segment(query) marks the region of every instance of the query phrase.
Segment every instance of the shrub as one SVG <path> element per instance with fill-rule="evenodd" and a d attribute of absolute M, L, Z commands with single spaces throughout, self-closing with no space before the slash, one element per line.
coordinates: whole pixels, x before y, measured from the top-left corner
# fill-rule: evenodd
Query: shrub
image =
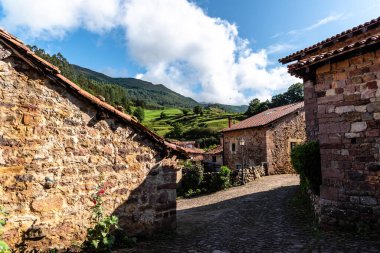
<path fill-rule="evenodd" d="M 216 191 L 223 190 L 228 188 L 231 187 L 230 177 L 231 171 L 227 166 L 222 166 L 219 172 L 213 174 L 209 188 L 209 190 L 213 192 Z"/>
<path fill-rule="evenodd" d="M 141 122 L 143 121 L 145 117 L 145 113 L 143 108 L 141 107 L 137 107 L 133 113 L 133 117 L 134 116 Z"/>
<path fill-rule="evenodd" d="M 164 119 L 167 118 L 167 114 L 163 111 L 162 113 L 161 111 L 160 118 L 160 119 Z"/>
<path fill-rule="evenodd" d="M 300 183 L 301 189 L 304 193 L 309 189 L 313 191 L 315 194 L 319 195 L 320 191 L 320 186 L 322 182 L 320 152 L 319 143 L 315 141 L 314 141 L 298 145 L 292 150 L 291 155 L 291 161 L 293 166 L 296 171 L 300 176 Z"/>
<path fill-rule="evenodd" d="M 6 242 L 5 243 L 2 239 L 3 229 L 7 222 L 7 218 L 6 218 L 8 214 L 3 208 L 4 207 L 0 206 L 0 252 L 2 253 L 6 253 L 11 252 L 9 247 Z"/>
<path fill-rule="evenodd" d="M 182 190 L 183 192 L 187 192 L 190 190 L 196 191 L 199 187 L 203 179 L 204 170 L 203 166 L 199 163 L 194 164 L 190 162 L 189 162 L 185 164 L 184 170 L 184 174 L 182 180 Z"/>

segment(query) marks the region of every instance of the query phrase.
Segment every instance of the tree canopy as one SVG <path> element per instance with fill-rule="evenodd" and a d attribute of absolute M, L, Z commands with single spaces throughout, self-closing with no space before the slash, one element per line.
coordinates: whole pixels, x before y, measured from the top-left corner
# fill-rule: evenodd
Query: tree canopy
<path fill-rule="evenodd" d="M 267 100 L 262 102 L 259 99 L 255 98 L 250 102 L 247 111 L 244 113 L 248 116 L 252 116 L 271 108 L 277 107 L 302 101 L 303 101 L 304 96 L 303 89 L 303 84 L 301 83 L 296 83 L 292 85 L 291 85 L 286 92 L 276 95 L 272 97 L 271 101 Z"/>

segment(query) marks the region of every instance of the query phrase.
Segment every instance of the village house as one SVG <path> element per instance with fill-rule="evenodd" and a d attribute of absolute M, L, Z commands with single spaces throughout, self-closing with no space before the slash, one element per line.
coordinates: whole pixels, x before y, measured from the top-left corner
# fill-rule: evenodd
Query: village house
<path fill-rule="evenodd" d="M 223 164 L 223 147 L 222 145 L 218 145 L 218 146 L 205 152 L 203 155 L 203 162 L 205 169 L 205 170 L 212 171 L 218 170 Z"/>
<path fill-rule="evenodd" d="M 176 189 L 178 165 L 177 158 L 182 156 L 183 151 L 154 134 L 134 119 L 85 91 L 64 77 L 58 69 L 37 56 L 19 40 L 4 30 L 0 30 L 0 186 L 1 205 L 9 212 L 8 221 L 4 231 L 3 238 L 12 248 L 21 243 L 28 249 L 46 250 L 50 247 L 62 248 L 82 243 L 91 224 L 92 197 L 103 176 L 105 182 L 104 209 L 105 214 L 113 214 L 119 217 L 121 227 L 130 235 L 142 234 L 146 235 L 162 229 L 173 229 L 176 225 Z"/>
<path fill-rule="evenodd" d="M 304 80 L 306 123 L 308 140 L 318 140 L 320 144 L 322 181 L 320 192 L 321 223 L 324 228 L 332 228 L 337 226 L 361 229 L 374 228 L 380 229 L 380 154 L 379 149 L 380 123 L 380 17 L 371 21 L 343 32 L 307 48 L 279 60 L 282 64 L 291 63 L 288 67 L 290 73 Z"/>
<path fill-rule="evenodd" d="M 298 143 L 304 142 L 306 138 L 305 128 L 304 107 L 303 102 L 292 104 L 270 109 L 242 121 L 227 128 L 222 131 L 223 137 L 223 164 L 233 170 L 238 169 L 261 165 L 265 166 L 268 174 L 294 173 L 290 160 L 290 150 Z"/>

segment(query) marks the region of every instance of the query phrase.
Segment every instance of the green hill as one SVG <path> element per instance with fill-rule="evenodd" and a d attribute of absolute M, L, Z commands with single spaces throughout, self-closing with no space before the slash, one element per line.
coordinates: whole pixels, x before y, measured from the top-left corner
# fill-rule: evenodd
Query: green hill
<path fill-rule="evenodd" d="M 191 98 L 183 96 L 169 89 L 160 83 L 156 85 L 149 82 L 133 78 L 113 78 L 103 74 L 76 65 L 72 65 L 75 71 L 87 78 L 99 82 L 116 84 L 127 89 L 127 99 L 134 101 L 140 100 L 145 102 L 145 104 L 149 106 L 164 107 L 191 108 L 200 104 Z"/>

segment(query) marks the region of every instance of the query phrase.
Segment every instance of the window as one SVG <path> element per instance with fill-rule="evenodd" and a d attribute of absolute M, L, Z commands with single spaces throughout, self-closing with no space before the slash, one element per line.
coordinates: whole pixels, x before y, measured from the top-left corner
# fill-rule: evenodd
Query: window
<path fill-rule="evenodd" d="M 215 157 L 217 156 L 212 156 L 212 162 L 215 163 L 216 163 L 217 158 Z"/>
<path fill-rule="evenodd" d="M 236 167 L 237 170 L 241 170 L 242 167 L 241 164 L 237 164 Z"/>
<path fill-rule="evenodd" d="M 290 150 L 293 150 L 297 144 L 297 142 L 290 142 Z"/>
<path fill-rule="evenodd" d="M 233 142 L 231 146 L 231 150 L 234 154 L 236 151 L 236 144 L 234 143 Z"/>

